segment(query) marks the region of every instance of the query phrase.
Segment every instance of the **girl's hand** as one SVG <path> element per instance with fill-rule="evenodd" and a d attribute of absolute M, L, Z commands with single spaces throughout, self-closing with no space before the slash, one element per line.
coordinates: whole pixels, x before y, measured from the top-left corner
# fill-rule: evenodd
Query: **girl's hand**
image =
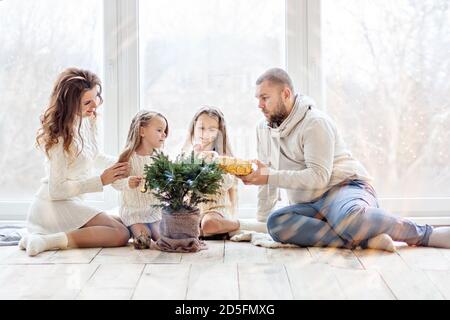
<path fill-rule="evenodd" d="M 197 143 L 197 145 L 196 143 L 193 147 L 195 153 L 199 153 L 203 151 L 203 147 L 202 145 Z"/>
<path fill-rule="evenodd" d="M 128 177 L 130 170 L 130 166 L 128 162 L 123 162 L 121 163 L 117 163 L 110 167 L 105 170 L 101 175 L 101 179 L 103 186 L 108 185 L 115 181 L 119 179 L 122 179 Z"/>
<path fill-rule="evenodd" d="M 198 156 L 200 159 L 204 159 L 206 163 L 213 163 L 219 156 L 219 154 L 217 152 L 213 151 L 203 151 L 199 153 Z"/>
<path fill-rule="evenodd" d="M 128 180 L 128 184 L 131 189 L 134 189 L 138 187 L 141 183 L 143 179 L 143 177 L 139 176 L 130 176 Z"/>

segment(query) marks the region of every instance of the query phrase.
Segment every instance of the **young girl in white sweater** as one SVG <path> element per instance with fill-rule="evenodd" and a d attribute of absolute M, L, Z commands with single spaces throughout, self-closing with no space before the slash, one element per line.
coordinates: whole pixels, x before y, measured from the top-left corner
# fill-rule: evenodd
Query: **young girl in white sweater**
<path fill-rule="evenodd" d="M 167 119 L 162 114 L 152 111 L 142 110 L 136 114 L 131 123 L 125 149 L 119 157 L 120 162 L 129 162 L 131 166 L 130 176 L 125 179 L 119 180 L 113 183 L 113 187 L 121 191 L 121 199 L 120 216 L 122 221 L 131 231 L 134 241 L 134 245 L 136 249 L 144 249 L 149 248 L 152 239 L 155 241 L 159 239 L 159 222 L 161 219 L 161 213 L 160 209 L 153 206 L 159 202 L 150 192 L 144 193 L 140 191 L 144 183 L 143 179 L 144 169 L 144 165 L 153 163 L 151 156 L 162 147 L 169 131 Z"/>
<path fill-rule="evenodd" d="M 230 145 L 227 133 L 224 115 L 219 109 L 214 107 L 204 106 L 197 111 L 192 120 L 189 127 L 188 134 L 183 150 L 184 153 L 189 153 L 193 151 L 201 157 L 208 157 L 212 151 L 220 155 L 225 155 L 232 156 Z M 239 229 L 239 222 L 235 217 L 237 210 L 237 179 L 233 176 L 229 174 L 223 174 L 223 181 L 221 191 L 218 195 L 213 197 L 214 202 L 203 203 L 199 205 L 201 216 L 200 230 L 203 237 L 210 237 L 214 235 L 225 234 Z"/>
<path fill-rule="evenodd" d="M 200 204 L 199 208 L 201 212 L 201 223 L 200 227 L 203 238 L 214 237 L 214 235 L 232 235 L 241 230 L 248 230 L 262 232 L 266 232 L 266 228 L 265 223 L 260 223 L 251 219 L 237 219 L 237 179 L 233 176 L 229 174 L 224 174 L 221 193 L 213 198 L 214 202 L 204 203 Z M 197 111 L 192 120 L 189 127 L 188 134 L 183 150 L 184 153 L 189 153 L 193 151 L 206 159 L 210 157 L 212 153 L 223 156 L 233 156 L 228 136 L 225 118 L 221 110 L 215 107 L 208 106 L 204 106 Z"/>

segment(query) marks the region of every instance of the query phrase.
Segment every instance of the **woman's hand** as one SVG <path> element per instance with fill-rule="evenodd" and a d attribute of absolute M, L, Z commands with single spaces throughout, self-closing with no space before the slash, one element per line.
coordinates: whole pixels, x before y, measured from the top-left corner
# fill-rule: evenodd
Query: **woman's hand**
<path fill-rule="evenodd" d="M 129 176 L 130 168 L 130 166 L 128 162 L 123 162 L 121 163 L 117 163 L 105 170 L 100 177 L 103 185 L 108 185 L 117 180 L 125 178 Z"/>
<path fill-rule="evenodd" d="M 131 189 L 134 189 L 138 187 L 141 183 L 143 179 L 143 177 L 139 176 L 130 176 L 128 180 L 128 184 Z"/>

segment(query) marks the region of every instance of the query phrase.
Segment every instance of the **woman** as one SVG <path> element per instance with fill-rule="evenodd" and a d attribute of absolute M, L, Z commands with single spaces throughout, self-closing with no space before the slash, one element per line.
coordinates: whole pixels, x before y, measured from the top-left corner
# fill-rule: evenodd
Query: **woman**
<path fill-rule="evenodd" d="M 28 255 L 34 256 L 45 250 L 88 247 L 113 247 L 125 245 L 129 239 L 129 232 L 125 226 L 99 209 L 88 206 L 83 200 L 83 194 L 102 191 L 104 186 L 112 183 L 117 180 L 128 176 L 129 167 L 127 163 L 114 163 L 113 159 L 99 153 L 96 138 L 96 110 L 103 101 L 101 96 L 102 86 L 99 78 L 92 72 L 75 68 L 69 68 L 62 72 L 55 83 L 48 107 L 41 118 L 41 125 L 36 140 L 38 147 L 45 152 L 47 176 L 43 181 L 28 212 L 27 226 L 29 234 L 19 242 L 20 249 L 26 249 Z M 104 168 L 110 165 L 100 176 L 92 176 L 91 169 L 95 166 Z"/>

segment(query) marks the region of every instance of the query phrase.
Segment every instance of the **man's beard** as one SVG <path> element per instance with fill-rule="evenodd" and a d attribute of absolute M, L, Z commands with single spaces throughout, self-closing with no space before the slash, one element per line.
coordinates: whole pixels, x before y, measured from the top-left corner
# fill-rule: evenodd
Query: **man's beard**
<path fill-rule="evenodd" d="M 269 115 L 269 123 L 274 127 L 279 127 L 282 123 L 288 116 L 289 114 L 286 107 L 280 99 L 280 100 L 274 113 L 275 114 Z"/>

